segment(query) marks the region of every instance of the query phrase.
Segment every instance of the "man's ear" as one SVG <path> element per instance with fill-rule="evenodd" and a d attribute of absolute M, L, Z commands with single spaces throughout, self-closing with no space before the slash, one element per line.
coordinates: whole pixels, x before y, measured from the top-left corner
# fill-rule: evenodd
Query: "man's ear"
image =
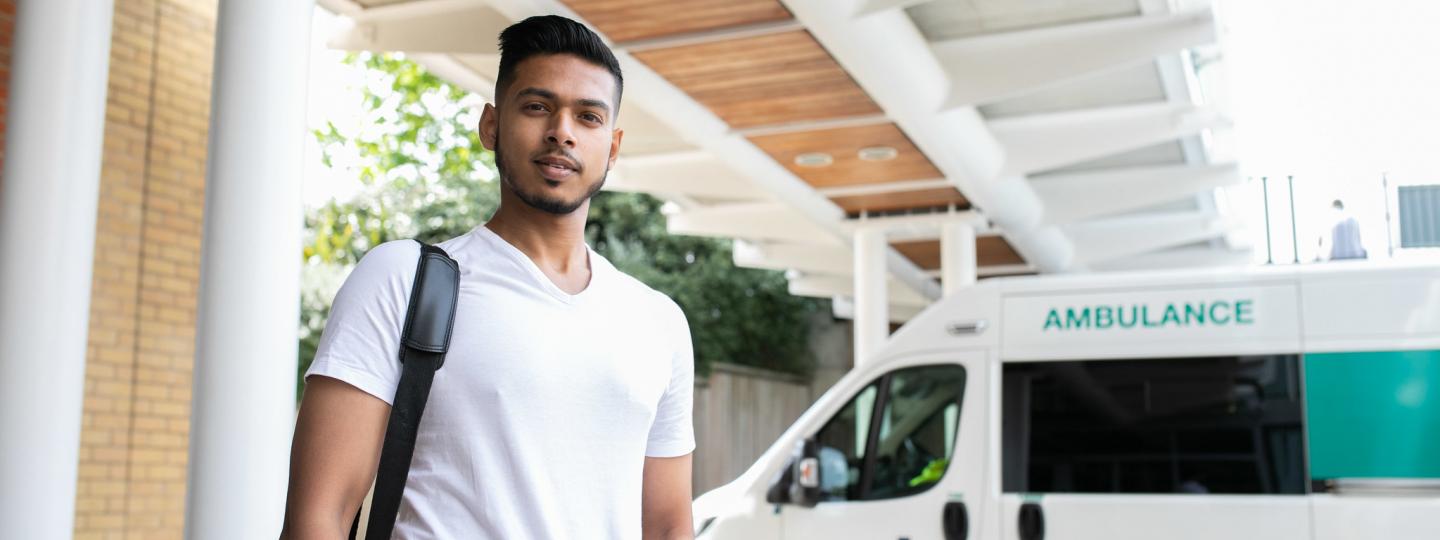
<path fill-rule="evenodd" d="M 488 103 L 484 105 L 478 129 L 479 138 L 484 148 L 488 150 L 494 151 L 497 137 L 498 121 L 498 110 L 492 105 Z"/>
<path fill-rule="evenodd" d="M 612 130 L 612 139 L 609 152 L 608 163 L 608 168 L 613 168 L 617 159 L 624 133 L 623 129 L 617 129 Z"/>

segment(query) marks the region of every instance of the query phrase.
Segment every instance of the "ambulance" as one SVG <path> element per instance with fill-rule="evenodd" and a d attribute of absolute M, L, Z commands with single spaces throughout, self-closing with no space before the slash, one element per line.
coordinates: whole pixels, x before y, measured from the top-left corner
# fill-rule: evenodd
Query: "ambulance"
<path fill-rule="evenodd" d="M 694 500 L 696 536 L 703 540 L 897 539 L 902 540 L 1283 540 L 1440 539 L 1440 265 L 1339 262 L 1296 266 L 988 279 L 939 301 L 895 332 L 884 346 L 825 393 L 741 477 Z"/>

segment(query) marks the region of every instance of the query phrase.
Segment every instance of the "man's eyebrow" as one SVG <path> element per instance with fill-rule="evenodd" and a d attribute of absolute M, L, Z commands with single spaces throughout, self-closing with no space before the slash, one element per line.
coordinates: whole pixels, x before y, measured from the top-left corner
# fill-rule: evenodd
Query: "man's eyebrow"
<path fill-rule="evenodd" d="M 532 87 L 528 87 L 517 92 L 516 96 L 533 96 L 552 101 L 558 101 L 558 96 L 553 92 L 544 88 Z M 611 110 L 610 106 L 604 100 L 588 98 L 575 99 L 575 103 L 580 106 L 585 107 L 597 108 L 602 110 L 608 114 Z"/>
<path fill-rule="evenodd" d="M 610 110 L 609 104 L 602 100 L 586 98 L 576 100 L 577 104 L 583 107 L 591 107 L 600 109 L 608 114 Z"/>
<path fill-rule="evenodd" d="M 517 92 L 517 97 L 522 96 L 531 95 L 545 99 L 552 100 L 552 101 L 558 99 L 555 93 L 542 88 L 528 87 Z"/>

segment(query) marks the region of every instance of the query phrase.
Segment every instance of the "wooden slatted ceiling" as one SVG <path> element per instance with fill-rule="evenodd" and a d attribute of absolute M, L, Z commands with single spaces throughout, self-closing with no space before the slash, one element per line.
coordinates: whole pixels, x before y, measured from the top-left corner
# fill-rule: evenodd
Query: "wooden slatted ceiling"
<path fill-rule="evenodd" d="M 882 111 L 806 30 L 785 32 L 634 51 L 632 54 L 736 129 L 881 115 Z M 750 140 L 785 167 L 815 188 L 862 185 L 939 178 L 941 174 L 893 123 L 883 122 L 877 124 L 752 136 Z M 651 0 L 565 0 L 573 9 L 617 42 L 685 34 L 790 18 L 787 10 L 773 0 L 681 0 L 670 2 Z M 835 197 L 831 199 L 849 214 L 944 207 L 969 208 L 969 203 L 957 189 L 945 188 Z M 821 151 L 835 160 L 830 166 L 812 168 L 795 165 L 796 155 Z M 858 150 L 869 147 L 890 147 L 898 152 L 894 159 L 876 162 L 860 160 Z"/>
<path fill-rule="evenodd" d="M 823 188 L 939 178 L 943 175 L 932 164 L 892 122 L 809 131 L 753 136 L 750 140 L 793 173 L 816 188 Z M 832 197 L 832 201 L 851 215 L 862 211 L 883 212 L 911 209 L 955 206 L 960 209 L 970 208 L 968 200 L 954 187 Z M 884 161 L 865 161 L 858 157 L 859 150 L 867 147 L 887 147 L 896 149 L 896 158 Z M 795 163 L 796 156 L 811 152 L 823 153 L 833 157 L 833 164 L 821 167 L 800 166 Z"/>
<path fill-rule="evenodd" d="M 952 187 L 942 188 L 835 197 L 831 198 L 832 202 L 841 207 L 847 214 L 857 215 L 863 212 L 885 212 L 921 208 L 935 208 L 953 205 L 958 209 L 968 209 L 970 206 L 968 201 L 959 191 Z"/>
<path fill-rule="evenodd" d="M 562 0 L 575 12 L 616 43 L 726 29 L 762 23 L 790 20 L 793 15 L 777 0 Z"/>
<path fill-rule="evenodd" d="M 635 56 L 713 112 L 732 127 L 740 128 L 880 114 L 880 109 L 814 39 L 806 30 L 788 32 L 635 52 Z"/>
<path fill-rule="evenodd" d="M 769 135 L 753 136 L 749 139 L 778 162 L 811 185 L 818 188 L 872 184 L 906 180 L 934 179 L 943 176 L 894 124 L 888 123 Z M 864 161 L 857 156 L 861 148 L 877 146 L 895 148 L 898 154 L 894 159 L 883 161 Z M 820 151 L 833 157 L 833 164 L 821 167 L 798 166 L 794 160 L 799 154 Z"/>
<path fill-rule="evenodd" d="M 1002 236 L 981 236 L 976 238 L 977 267 L 1025 264 L 1024 260 L 1008 243 Z M 937 270 L 941 268 L 941 246 L 938 240 L 894 242 L 891 246 L 922 269 Z"/>

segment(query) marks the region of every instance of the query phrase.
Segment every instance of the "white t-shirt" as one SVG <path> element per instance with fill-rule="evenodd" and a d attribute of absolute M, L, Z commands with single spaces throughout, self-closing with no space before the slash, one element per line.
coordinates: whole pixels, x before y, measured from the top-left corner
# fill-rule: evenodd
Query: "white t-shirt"
<path fill-rule="evenodd" d="M 482 225 L 466 235 L 438 244 L 460 264 L 461 279 L 451 344 L 442 369 L 437 370 L 423 418 L 393 537 L 404 539 L 640 538 L 642 475 L 645 457 L 679 457 L 694 450 L 692 418 L 693 365 L 689 329 L 683 313 L 671 299 L 621 272 L 587 246 L 593 276 L 585 289 L 574 296 L 558 288 L 525 254 Z M 307 377 L 321 375 L 338 379 L 391 403 L 401 374 L 398 344 L 416 268 L 420 245 L 407 239 L 377 246 L 364 257 L 339 291 Z"/>

